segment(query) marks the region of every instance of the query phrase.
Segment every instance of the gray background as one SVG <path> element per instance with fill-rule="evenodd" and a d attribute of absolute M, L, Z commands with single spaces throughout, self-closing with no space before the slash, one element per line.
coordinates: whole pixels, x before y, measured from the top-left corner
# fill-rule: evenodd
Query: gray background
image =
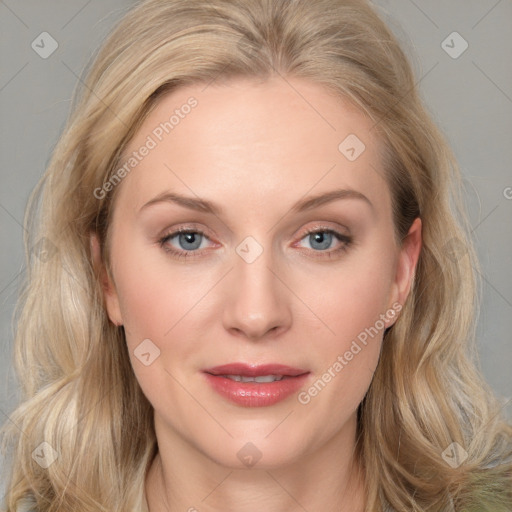
<path fill-rule="evenodd" d="M 385 17 L 413 59 L 413 63 L 422 94 L 429 110 L 455 150 L 465 177 L 466 193 L 475 240 L 482 266 L 483 302 L 478 324 L 479 346 L 484 373 L 492 387 L 504 400 L 505 411 L 512 418 L 512 342 L 512 228 L 512 184 L 512 0 L 458 0 L 444 1 L 380 0 L 373 3 L 387 13 Z M 71 95 L 83 66 L 113 25 L 134 2 L 129 0 L 9 0 L 0 2 L 1 51 L 0 106 L 0 184 L 0 327 L 2 356 L 0 360 L 0 423 L 6 421 L 16 402 L 18 390 L 11 366 L 12 338 L 11 317 L 23 268 L 22 219 L 29 194 L 42 174 L 68 113 Z M 441 44 L 455 30 L 469 43 L 468 49 L 456 59 L 448 56 Z M 49 32 L 59 46 L 51 56 L 43 60 L 30 45 L 43 32 Z M 459 50 L 461 42 L 448 38 L 448 44 Z"/>

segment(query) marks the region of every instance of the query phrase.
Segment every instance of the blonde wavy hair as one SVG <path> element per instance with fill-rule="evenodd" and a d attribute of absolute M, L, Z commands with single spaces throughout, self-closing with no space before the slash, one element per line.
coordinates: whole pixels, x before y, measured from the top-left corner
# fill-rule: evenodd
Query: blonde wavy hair
<path fill-rule="evenodd" d="M 411 67 L 399 43 L 369 3 L 361 0 L 149 0 L 139 3 L 122 20 L 95 57 L 76 96 L 73 111 L 44 176 L 32 194 L 25 214 L 27 272 L 15 314 L 15 364 L 23 399 L 2 428 L 2 448 L 10 463 L 5 504 L 8 512 L 31 502 L 38 511 L 113 512 L 144 510 L 144 478 L 157 450 L 151 405 L 141 391 L 130 363 L 123 330 L 108 320 L 90 248 L 90 232 L 98 233 L 104 261 L 110 273 L 109 226 L 117 188 L 98 200 L 93 191 L 108 181 L 118 167 L 122 151 L 161 96 L 183 85 L 250 77 L 264 80 L 275 75 L 313 80 L 354 104 L 374 121 L 374 128 L 385 143 L 384 167 L 392 196 L 397 240 L 403 239 L 415 217 L 422 217 L 423 243 L 413 287 L 396 324 L 386 331 L 378 367 L 358 415 L 358 453 L 365 471 L 367 511 L 378 512 L 390 506 L 397 511 L 511 512 L 512 508 L 512 428 L 501 416 L 501 405 L 484 382 L 476 360 L 475 325 L 480 287 L 475 277 L 476 259 L 469 238 L 461 191 L 461 178 L 454 156 L 420 100 Z M 44 470 L 31 455 L 45 441 L 58 452 L 58 461 Z M 455 441 L 468 453 L 466 461 L 454 468 L 441 455 Z"/>

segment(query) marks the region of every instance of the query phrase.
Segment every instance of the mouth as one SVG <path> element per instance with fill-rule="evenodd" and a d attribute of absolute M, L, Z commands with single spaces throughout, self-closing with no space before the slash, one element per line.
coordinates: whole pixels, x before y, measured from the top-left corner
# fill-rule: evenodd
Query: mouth
<path fill-rule="evenodd" d="M 207 380 L 214 391 L 238 405 L 249 407 L 259 407 L 272 405 L 285 399 L 301 388 L 310 372 L 304 369 L 278 364 L 254 365 L 242 363 L 233 363 L 203 370 Z"/>
<path fill-rule="evenodd" d="M 241 375 L 221 375 L 221 376 L 237 382 L 249 382 L 266 383 L 278 381 L 282 380 L 286 378 L 290 378 L 289 376 L 279 375 L 264 375 L 253 377 Z"/>
<path fill-rule="evenodd" d="M 232 378 L 252 379 L 250 380 L 241 380 L 244 382 L 250 382 L 254 379 L 269 378 L 275 378 L 272 380 L 280 380 L 283 378 L 294 377 L 309 373 L 307 370 L 275 363 L 262 365 L 254 365 L 243 363 L 232 363 L 210 368 L 202 371 L 211 375 L 222 376 Z M 254 380 L 257 382 L 268 382 L 268 380 Z"/>

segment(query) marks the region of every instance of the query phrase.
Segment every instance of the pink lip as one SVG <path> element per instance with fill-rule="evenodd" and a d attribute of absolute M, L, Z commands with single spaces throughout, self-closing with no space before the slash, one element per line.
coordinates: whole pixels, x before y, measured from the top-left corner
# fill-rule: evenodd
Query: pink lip
<path fill-rule="evenodd" d="M 270 364 L 257 366 L 240 363 L 233 363 L 204 370 L 205 377 L 214 390 L 222 396 L 239 405 L 247 407 L 258 407 L 269 406 L 282 401 L 302 387 L 310 372 L 300 369 L 278 364 Z M 268 383 L 246 382 L 238 382 L 223 376 L 225 375 L 238 375 L 252 377 L 267 375 L 284 375 L 282 380 Z"/>

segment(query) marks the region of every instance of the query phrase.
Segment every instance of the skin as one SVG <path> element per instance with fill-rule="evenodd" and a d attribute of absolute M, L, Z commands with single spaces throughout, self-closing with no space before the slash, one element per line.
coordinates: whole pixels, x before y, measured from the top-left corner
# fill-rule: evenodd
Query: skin
<path fill-rule="evenodd" d="M 363 476 L 354 452 L 357 408 L 368 389 L 379 358 L 383 329 L 306 405 L 299 403 L 296 394 L 272 406 L 249 408 L 236 405 L 217 394 L 205 380 L 201 370 L 228 362 L 281 363 L 311 371 L 303 390 L 308 390 L 350 347 L 353 340 L 397 303 L 403 304 L 408 295 L 421 246 L 421 221 L 417 218 L 401 245 L 397 245 L 391 211 L 391 195 L 382 173 L 378 141 L 371 130 L 372 122 L 353 106 L 329 94 L 321 85 L 300 79 L 273 78 L 263 84 L 244 79 L 208 86 L 194 85 L 175 90 L 161 99 L 128 146 L 126 155 L 141 147 L 154 129 L 193 95 L 199 103 L 122 181 L 115 206 L 111 233 L 112 280 L 107 277 L 95 235 L 90 236 L 95 262 L 103 271 L 106 306 L 111 321 L 124 327 L 134 373 L 153 408 L 159 451 L 145 481 L 150 511 L 236 510 L 240 512 L 300 510 L 364 511 Z M 166 190 L 210 200 L 224 209 L 220 215 L 198 212 L 170 202 L 161 202 L 140 210 L 143 205 Z M 302 213 L 292 213 L 292 206 L 300 199 L 340 188 L 358 191 L 372 203 L 356 198 L 339 199 Z M 162 247 L 157 241 L 180 226 L 206 232 L 194 257 L 177 259 L 163 249 L 190 250 L 193 243 L 175 236 Z M 356 134 L 367 148 L 355 161 L 349 161 L 337 148 L 349 134 Z M 147 367 L 133 354 L 138 345 L 148 337 L 160 350 L 160 356 Z M 254 238 L 264 251 L 253 263 L 247 263 L 235 250 L 248 235 Z M 331 229 L 352 237 L 352 243 L 336 254 L 345 243 L 334 237 L 323 245 L 307 229 Z M 245 467 L 236 453 L 250 441 L 263 455 L 254 467 Z M 391 326 L 399 314 L 384 325 Z"/>

